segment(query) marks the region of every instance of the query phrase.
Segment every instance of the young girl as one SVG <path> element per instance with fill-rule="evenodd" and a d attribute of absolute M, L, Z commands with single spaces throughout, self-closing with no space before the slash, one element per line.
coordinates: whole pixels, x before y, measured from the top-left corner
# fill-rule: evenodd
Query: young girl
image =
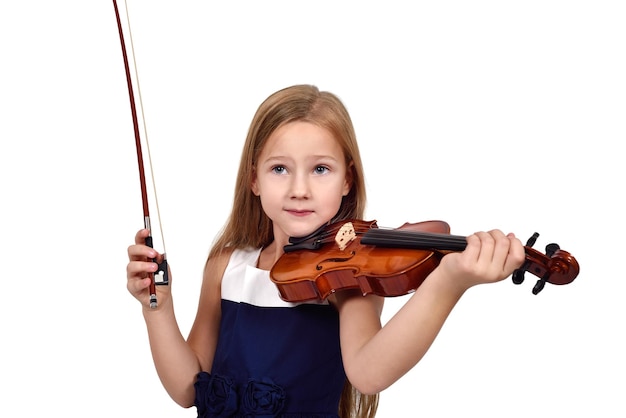
<path fill-rule="evenodd" d="M 308 85 L 297 85 L 275 92 L 260 105 L 251 124 L 241 158 L 231 216 L 211 250 L 206 263 L 197 314 L 187 340 L 180 334 L 169 286 L 158 286 L 158 308 L 149 308 L 149 274 L 157 269 L 151 259 L 160 257 L 155 250 L 143 244 L 148 231 L 140 229 L 128 251 L 127 288 L 142 304 L 155 366 L 164 387 L 175 402 L 184 407 L 196 406 L 199 417 L 257 416 L 298 417 L 374 417 L 377 408 L 378 394 L 400 378 L 424 356 L 459 298 L 471 286 L 503 280 L 522 264 L 525 257 L 522 243 L 511 234 L 507 235 L 497 230 L 469 235 L 465 251 L 447 254 L 393 318 L 383 327 L 380 321 L 384 298 L 373 295 L 364 296 L 358 291 L 340 291 L 320 302 L 290 303 L 282 300 L 268 273 L 291 238 L 309 235 L 325 224 L 342 219 L 363 219 L 366 197 L 362 165 L 352 123 L 347 111 L 337 96 Z"/>

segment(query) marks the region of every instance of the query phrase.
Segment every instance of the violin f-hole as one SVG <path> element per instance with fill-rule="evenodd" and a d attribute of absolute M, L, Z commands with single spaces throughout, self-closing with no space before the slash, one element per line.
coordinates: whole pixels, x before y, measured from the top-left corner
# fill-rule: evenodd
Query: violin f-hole
<path fill-rule="evenodd" d="M 323 260 L 316 265 L 316 270 L 320 271 L 324 268 L 323 263 L 339 263 L 346 262 L 353 258 L 356 254 L 356 253 L 353 249 L 347 257 L 334 257 Z"/>

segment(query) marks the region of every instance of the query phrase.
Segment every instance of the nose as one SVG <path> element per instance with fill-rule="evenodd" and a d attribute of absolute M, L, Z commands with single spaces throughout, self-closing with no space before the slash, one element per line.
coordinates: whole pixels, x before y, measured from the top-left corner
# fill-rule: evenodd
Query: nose
<path fill-rule="evenodd" d="M 292 177 L 290 188 L 290 198 L 295 199 L 306 199 L 310 197 L 310 188 L 308 176 L 304 173 L 298 173 Z"/>

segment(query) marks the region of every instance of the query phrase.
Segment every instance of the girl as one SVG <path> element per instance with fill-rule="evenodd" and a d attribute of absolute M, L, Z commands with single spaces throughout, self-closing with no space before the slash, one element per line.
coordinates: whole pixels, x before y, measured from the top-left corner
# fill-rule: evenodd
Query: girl
<path fill-rule="evenodd" d="M 306 236 L 324 225 L 342 219 L 363 219 L 365 202 L 363 170 L 353 126 L 347 110 L 336 96 L 308 85 L 297 85 L 275 92 L 261 104 L 251 123 L 241 158 L 232 213 L 211 250 L 206 263 L 197 314 L 187 340 L 181 335 L 175 315 L 169 286 L 158 286 L 158 308 L 149 308 L 149 274 L 157 269 L 150 259 L 161 256 L 143 243 L 149 231 L 140 229 L 128 250 L 127 289 L 142 304 L 155 366 L 164 387 L 175 402 L 184 407 L 196 406 L 199 417 L 246 416 L 312 417 L 374 417 L 377 408 L 378 394 L 401 377 L 424 356 L 459 298 L 471 286 L 503 280 L 521 265 L 526 255 L 519 239 L 496 230 L 469 235 L 465 251 L 445 255 L 440 263 L 391 320 L 382 327 L 380 319 L 384 299 L 374 295 L 362 296 L 359 291 L 339 291 L 324 301 L 312 303 L 289 303 L 282 300 L 268 273 L 292 237 Z"/>

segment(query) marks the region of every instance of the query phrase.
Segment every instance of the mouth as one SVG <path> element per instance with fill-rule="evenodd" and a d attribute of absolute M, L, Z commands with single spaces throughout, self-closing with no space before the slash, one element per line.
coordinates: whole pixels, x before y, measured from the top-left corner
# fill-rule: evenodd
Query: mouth
<path fill-rule="evenodd" d="M 286 212 L 290 214 L 291 215 L 298 217 L 303 217 L 311 214 L 315 211 L 310 210 L 298 209 L 286 209 Z"/>

